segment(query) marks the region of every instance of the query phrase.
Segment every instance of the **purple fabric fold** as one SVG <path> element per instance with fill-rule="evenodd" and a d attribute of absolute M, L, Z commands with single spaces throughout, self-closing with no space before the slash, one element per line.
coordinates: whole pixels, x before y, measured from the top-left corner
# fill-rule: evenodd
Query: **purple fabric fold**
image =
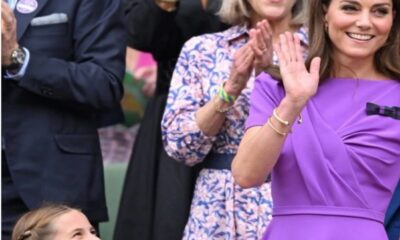
<path fill-rule="evenodd" d="M 390 80 L 375 81 L 333 78 L 320 85 L 318 92 L 309 102 L 302 113 L 304 123 L 300 125 L 294 124 L 292 134 L 288 136 L 281 155 L 272 172 L 272 191 L 274 202 L 274 218 L 264 239 L 290 239 L 284 232 L 297 231 L 301 239 L 338 239 L 344 235 L 335 235 L 329 231 L 333 228 L 354 228 L 345 239 L 361 239 L 355 234 L 359 228 L 369 232 L 364 239 L 374 239 L 381 234 L 383 218 L 393 192 L 400 177 L 400 121 L 390 117 L 366 114 L 366 103 L 371 102 L 384 106 L 400 106 L 400 81 Z M 265 73 L 256 80 L 255 89 L 251 97 L 250 115 L 246 124 L 247 128 L 263 125 L 284 96 L 283 86 Z M 282 226 L 284 216 L 296 216 L 300 219 L 304 216 L 312 216 L 315 220 L 303 228 L 315 229 L 315 236 L 302 235 L 307 230 L 297 226 Z M 326 217 L 331 218 L 331 227 L 322 232 L 319 221 L 322 216 L 326 222 Z M 343 217 L 352 218 L 352 224 L 343 226 Z M 370 220 L 375 223 L 377 227 L 371 227 Z M 385 234 L 378 239 L 387 239 Z"/>

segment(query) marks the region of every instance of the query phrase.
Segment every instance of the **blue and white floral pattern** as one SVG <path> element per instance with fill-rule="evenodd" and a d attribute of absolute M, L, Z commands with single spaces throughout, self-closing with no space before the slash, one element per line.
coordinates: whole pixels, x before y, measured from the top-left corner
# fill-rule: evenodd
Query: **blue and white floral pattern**
<path fill-rule="evenodd" d="M 205 136 L 196 123 L 196 111 L 214 97 L 223 82 L 229 78 L 234 53 L 248 41 L 247 27 L 243 25 L 232 27 L 226 31 L 212 34 L 207 34 L 192 38 L 184 45 L 177 63 L 172 79 L 166 107 L 162 122 L 162 135 L 165 148 L 170 156 L 191 166 L 203 161 L 209 152 L 235 154 L 245 130 L 244 126 L 249 110 L 249 99 L 254 83 L 254 71 L 246 87 L 236 101 L 232 109 L 227 113 L 225 121 L 219 133 L 213 137 Z M 272 201 L 270 184 L 266 183 L 259 187 L 248 189 L 243 189 L 236 185 L 230 170 L 203 169 L 197 180 L 189 219 L 186 226 L 183 239 L 193 240 L 210 239 L 216 240 L 221 239 L 227 240 L 236 239 L 261 239 L 271 218 L 272 208 Z M 302 27 L 298 33 L 304 43 L 308 43 L 306 30 Z M 274 53 L 273 62 L 278 65 L 277 57 Z"/>

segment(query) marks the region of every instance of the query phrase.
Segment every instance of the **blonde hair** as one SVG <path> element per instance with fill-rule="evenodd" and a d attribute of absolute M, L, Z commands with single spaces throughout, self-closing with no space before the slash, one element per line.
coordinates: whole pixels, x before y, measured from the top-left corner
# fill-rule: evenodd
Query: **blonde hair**
<path fill-rule="evenodd" d="M 52 227 L 53 220 L 62 215 L 76 209 L 60 204 L 49 204 L 40 208 L 30 211 L 22 216 L 18 221 L 15 226 L 13 230 L 12 236 L 12 240 L 45 240 L 49 239 L 56 232 Z"/>
<path fill-rule="evenodd" d="M 218 13 L 218 14 L 222 21 L 229 24 L 234 25 L 242 24 L 250 21 L 251 14 L 252 8 L 248 1 L 250 0 L 222 0 L 222 5 Z M 305 24 L 307 15 L 306 11 L 305 13 L 307 0 L 297 0 L 292 9 L 292 19 L 290 25 L 292 26 L 299 27 Z"/>

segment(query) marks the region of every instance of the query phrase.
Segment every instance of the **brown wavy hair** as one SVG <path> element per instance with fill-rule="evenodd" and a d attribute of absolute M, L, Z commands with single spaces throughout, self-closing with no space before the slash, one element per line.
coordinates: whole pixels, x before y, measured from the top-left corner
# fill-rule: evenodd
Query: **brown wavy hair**
<path fill-rule="evenodd" d="M 309 54 L 306 63 L 307 68 L 309 69 L 312 59 L 317 56 L 321 57 L 320 78 L 322 81 L 330 77 L 334 77 L 333 45 L 328 35 L 324 29 L 324 21 L 325 11 L 329 6 L 332 0 L 310 0 L 309 4 L 310 8 L 309 25 L 309 37 L 310 41 L 309 48 Z M 393 9 L 396 13 L 393 22 L 392 28 L 387 41 L 376 53 L 374 57 L 374 63 L 378 71 L 386 76 L 395 79 L 400 80 L 400 0 L 392 0 Z"/>
<path fill-rule="evenodd" d="M 331 77 L 335 77 L 334 75 L 333 44 L 325 30 L 325 24 L 324 22 L 326 10 L 329 6 L 332 0 L 308 0 L 309 11 L 309 19 L 308 23 L 309 31 L 309 54 L 305 62 L 307 69 L 309 69 L 311 62 L 314 57 L 321 57 L 320 74 L 320 83 Z M 393 9 L 396 13 L 393 22 L 392 28 L 387 41 L 376 53 L 374 57 L 374 63 L 378 71 L 386 76 L 400 81 L 400 0 L 392 0 L 393 5 Z M 275 79 L 282 80 L 279 68 L 279 66 L 273 65 L 265 70 Z"/>
<path fill-rule="evenodd" d="M 59 204 L 48 204 L 40 208 L 30 211 L 22 216 L 18 221 L 15 226 L 13 230 L 12 236 L 12 240 L 49 240 L 55 234 L 55 230 L 52 226 L 53 220 L 62 215 L 69 212 L 78 209 L 71 208 L 67 206 Z"/>

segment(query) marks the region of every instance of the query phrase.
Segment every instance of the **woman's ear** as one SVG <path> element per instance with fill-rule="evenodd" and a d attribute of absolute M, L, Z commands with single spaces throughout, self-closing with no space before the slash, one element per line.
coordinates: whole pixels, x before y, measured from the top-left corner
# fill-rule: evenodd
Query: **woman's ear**
<path fill-rule="evenodd" d="M 322 9 L 324 14 L 326 14 L 328 7 L 327 8 L 326 4 L 322 4 Z"/>
<path fill-rule="evenodd" d="M 324 3 L 322 6 L 322 10 L 324 17 L 324 22 L 327 22 L 327 14 L 328 8 Z"/>
<path fill-rule="evenodd" d="M 324 3 L 322 6 L 323 16 L 324 28 L 327 33 L 328 30 L 328 19 L 327 14 L 328 8 Z"/>

